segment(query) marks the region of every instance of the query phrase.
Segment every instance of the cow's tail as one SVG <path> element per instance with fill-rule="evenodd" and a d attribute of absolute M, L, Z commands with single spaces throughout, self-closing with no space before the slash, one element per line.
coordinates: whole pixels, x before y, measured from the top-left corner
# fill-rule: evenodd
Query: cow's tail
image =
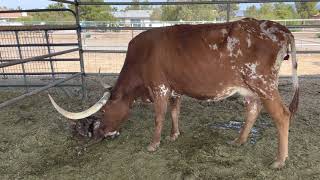
<path fill-rule="evenodd" d="M 299 102 L 299 87 L 297 71 L 297 66 L 298 66 L 297 62 L 296 53 L 295 40 L 293 36 L 291 34 L 290 39 L 291 53 L 292 59 L 291 57 L 292 63 L 292 73 L 293 87 L 294 93 L 293 98 L 289 106 L 289 109 L 291 113 L 290 118 L 291 120 L 297 111 Z"/>

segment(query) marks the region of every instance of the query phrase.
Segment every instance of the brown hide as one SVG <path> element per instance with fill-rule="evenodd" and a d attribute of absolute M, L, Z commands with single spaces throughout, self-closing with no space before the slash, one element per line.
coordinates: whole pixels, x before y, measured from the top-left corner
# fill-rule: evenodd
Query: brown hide
<path fill-rule="evenodd" d="M 282 47 L 287 51 L 289 40 L 292 36 L 290 32 L 284 27 L 277 23 L 269 21 L 258 21 L 254 19 L 247 18 L 242 20 L 229 23 L 219 24 L 189 25 L 178 25 L 170 27 L 157 28 L 141 33 L 130 42 L 125 63 L 113 92 L 121 95 L 125 94 L 134 96 L 134 99 L 140 96 L 151 96 L 147 88 L 155 88 L 162 84 L 180 94 L 200 99 L 213 99 L 220 93 L 228 87 L 242 87 L 251 90 L 261 96 L 269 99 L 272 95 L 272 91 L 276 88 L 278 69 L 275 69 L 277 57 Z M 282 59 L 287 54 L 280 54 Z M 269 85 L 273 85 L 272 89 Z"/>

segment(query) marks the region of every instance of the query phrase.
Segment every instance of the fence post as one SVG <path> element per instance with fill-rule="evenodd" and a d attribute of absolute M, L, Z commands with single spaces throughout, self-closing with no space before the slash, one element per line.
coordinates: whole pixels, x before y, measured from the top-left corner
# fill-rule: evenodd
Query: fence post
<path fill-rule="evenodd" d="M 51 55 L 51 53 L 50 44 L 49 46 L 50 42 L 49 41 L 48 30 L 45 30 L 45 36 L 47 47 L 48 54 Z M 53 58 L 49 57 L 50 62 L 50 66 L 52 75 L 53 81 L 55 81 L 54 68 L 53 64 L 52 59 Z"/>
<path fill-rule="evenodd" d="M 86 99 L 87 97 L 85 77 L 84 59 L 83 54 L 83 49 L 82 42 L 81 31 L 82 33 L 80 22 L 80 13 L 79 4 L 78 0 L 75 0 L 75 10 L 76 18 L 77 32 L 77 36 L 79 47 L 79 51 L 80 65 L 80 69 L 82 73 L 81 77 L 82 85 L 83 99 Z"/>
<path fill-rule="evenodd" d="M 22 50 L 21 52 L 20 42 L 18 34 L 18 31 L 14 31 L 15 33 L 15 34 L 17 45 L 18 50 L 19 54 L 19 58 L 22 59 L 23 59 Z M 25 87 L 25 91 L 28 92 L 29 90 L 27 80 L 25 69 L 25 67 L 23 63 L 21 65 L 23 74 Z"/>
<path fill-rule="evenodd" d="M 1 50 L 0 53 L 0 64 L 3 62 L 2 57 Z M 5 73 L 5 68 L 0 68 L 2 69 L 2 73 Z M 6 75 L 3 75 L 3 79 L 6 79 L 7 78 Z"/>
<path fill-rule="evenodd" d="M 230 3 L 227 3 L 227 22 L 231 21 L 230 20 L 230 14 L 231 8 Z"/>

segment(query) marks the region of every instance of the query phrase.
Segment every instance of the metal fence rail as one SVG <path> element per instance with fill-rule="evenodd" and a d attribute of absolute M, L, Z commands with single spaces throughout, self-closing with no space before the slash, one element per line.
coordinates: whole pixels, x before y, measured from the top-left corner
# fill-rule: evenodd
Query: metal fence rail
<path fill-rule="evenodd" d="M 22 95 L 17 97 L 4 102 L 0 104 L 0 108 L 2 108 L 17 102 L 27 97 L 34 95 L 50 88 L 58 85 L 62 83 L 72 79 L 78 76 L 80 76 L 84 74 L 80 72 L 78 73 L 76 73 L 66 78 L 56 81 L 45 86 L 35 90 Z"/>
<path fill-rule="evenodd" d="M 249 3 L 264 3 L 287 2 L 319 2 L 315 0 L 271 0 L 267 1 L 263 0 L 223 0 L 201 1 L 161 1 L 153 2 L 155 1 L 135 2 L 93 2 L 77 0 L 72 1 L 68 0 L 51 0 L 51 1 L 67 3 L 74 4 L 77 9 L 79 6 L 116 5 L 122 6 L 127 5 L 189 5 L 212 4 L 223 4 L 227 6 L 226 11 L 227 17 L 226 21 L 228 22 L 230 19 L 230 4 Z M 116 31 L 128 30 L 132 31 L 143 30 L 141 31 L 149 30 L 155 27 L 141 26 L 137 27 L 131 26 L 124 26 L 120 27 L 115 24 L 95 24 L 87 23 L 81 27 L 82 30 L 87 31 L 93 30 Z M 309 21 L 305 20 L 295 25 L 293 22 L 282 20 L 277 20 L 281 23 L 285 25 L 290 29 L 309 28 L 320 28 L 320 24 L 316 21 L 316 23 L 304 23 Z M 87 49 L 83 52 L 90 53 L 125 53 L 128 51 L 120 49 L 112 50 L 111 49 L 105 50 L 89 50 Z M 315 51 L 297 51 L 297 53 L 302 54 L 316 54 L 320 53 L 320 51 L 313 50 Z M 189 23 L 191 22 L 174 22 L 174 24 Z M 174 25 L 172 24 L 167 24 L 164 26 L 170 25 Z"/>
<path fill-rule="evenodd" d="M 83 93 L 85 96 L 85 88 L 82 49 L 81 43 L 80 24 L 78 23 L 76 13 L 69 9 L 38 9 L 34 10 L 20 10 L 0 11 L 0 13 L 33 12 L 70 12 L 75 17 L 75 24 L 66 26 L 56 25 L 38 25 L 34 26 L 30 25 L 24 26 L 0 26 L 0 77 L 4 78 L 23 77 L 24 84 L 16 84 L 12 83 L 6 84 L 1 84 L 1 87 L 25 87 L 26 93 L 13 99 L 4 102 L 0 104 L 0 108 L 16 102 L 24 98 L 35 94 L 47 89 L 61 84 L 76 77 L 81 76 L 82 83 L 77 85 L 70 84 L 71 87 L 78 86 L 82 87 Z M 74 36 L 74 42 L 54 42 L 53 37 L 57 31 L 70 31 Z M 69 71 L 65 72 L 63 71 L 59 72 L 56 65 L 57 62 L 68 62 L 66 61 L 77 62 L 79 71 L 74 72 Z M 41 77 L 45 76 L 51 78 L 52 82 L 48 84 L 33 83 L 31 79 L 34 76 Z M 79 58 L 70 57 L 70 53 L 77 53 Z M 35 90 L 30 91 L 30 87 L 42 87 Z M 59 80 L 55 79 L 59 76 Z"/>

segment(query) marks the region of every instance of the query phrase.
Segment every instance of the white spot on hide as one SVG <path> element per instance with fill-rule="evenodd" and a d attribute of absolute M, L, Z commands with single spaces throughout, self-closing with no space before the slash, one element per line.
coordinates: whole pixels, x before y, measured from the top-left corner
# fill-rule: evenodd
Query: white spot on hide
<path fill-rule="evenodd" d="M 287 48 L 286 47 L 282 47 L 279 51 L 277 55 L 275 63 L 273 68 L 276 72 L 277 74 L 280 68 L 284 57 L 286 53 Z"/>
<path fill-rule="evenodd" d="M 267 29 L 266 30 L 266 25 L 267 21 L 264 21 L 264 22 L 260 24 L 260 28 L 262 32 L 274 42 L 278 42 L 276 41 L 278 40 L 275 34 L 274 33 L 280 30 L 276 27 L 271 27 Z"/>
<path fill-rule="evenodd" d="M 159 88 L 160 92 L 159 90 L 160 96 L 165 96 L 169 90 L 169 88 L 167 87 L 163 84 L 159 86 Z"/>
<path fill-rule="evenodd" d="M 248 64 L 244 64 L 250 69 L 251 73 L 252 74 L 256 74 L 256 71 L 257 63 L 246 63 Z"/>
<path fill-rule="evenodd" d="M 238 48 L 236 55 L 235 53 L 235 57 L 242 56 L 243 55 L 241 50 L 239 49 Z"/>
<path fill-rule="evenodd" d="M 217 44 L 209 44 L 209 48 L 212 50 L 217 50 L 218 48 Z"/>
<path fill-rule="evenodd" d="M 222 29 L 221 32 L 223 36 L 227 35 L 228 33 L 229 32 L 225 29 Z"/>
<path fill-rule="evenodd" d="M 104 135 L 105 137 L 117 135 L 119 135 L 121 134 L 117 131 L 112 131 L 114 132 L 109 132 Z"/>
<path fill-rule="evenodd" d="M 258 104 L 254 103 L 252 108 L 250 109 L 250 113 L 255 114 L 258 110 L 257 105 Z"/>
<path fill-rule="evenodd" d="M 237 87 L 237 93 L 238 93 L 242 96 L 247 97 L 252 96 L 256 96 L 251 90 L 241 87 Z"/>
<path fill-rule="evenodd" d="M 240 95 L 245 97 L 252 96 L 256 96 L 251 90 L 241 87 L 229 87 L 227 88 L 226 88 L 220 92 L 218 93 L 217 94 L 213 99 L 209 99 L 206 101 L 219 101 L 227 98 L 235 94 L 236 93 L 240 94 Z"/>
<path fill-rule="evenodd" d="M 101 121 L 96 121 L 94 124 L 94 129 L 95 129 L 99 128 L 101 123 L 99 122 Z"/>
<path fill-rule="evenodd" d="M 181 96 L 181 95 L 177 93 L 173 90 L 171 92 L 171 97 L 176 98 Z"/>
<path fill-rule="evenodd" d="M 246 63 L 245 65 L 248 69 L 249 70 L 249 74 L 246 74 L 252 79 L 256 79 L 264 77 L 262 75 L 258 75 L 257 72 L 256 67 L 257 69 L 258 63 Z M 244 74 L 244 73 L 242 70 L 241 72 Z"/>
<path fill-rule="evenodd" d="M 249 49 L 251 46 L 251 41 L 250 34 L 249 34 L 246 40 L 247 41 L 247 45 Z"/>
<path fill-rule="evenodd" d="M 239 40 L 235 38 L 231 37 L 228 37 L 227 40 L 227 48 L 229 52 L 229 55 L 230 57 L 235 56 L 237 57 L 240 53 L 242 56 L 242 53 L 240 49 L 237 50 L 237 53 L 232 53 L 235 51 L 236 47 L 239 43 Z"/>

